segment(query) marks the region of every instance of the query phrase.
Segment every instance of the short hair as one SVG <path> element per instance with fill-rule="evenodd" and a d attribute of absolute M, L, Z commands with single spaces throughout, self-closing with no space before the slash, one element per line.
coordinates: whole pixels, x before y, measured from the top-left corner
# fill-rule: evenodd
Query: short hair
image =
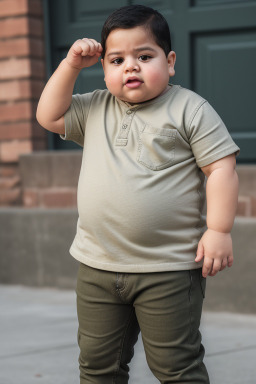
<path fill-rule="evenodd" d="M 161 47 L 165 51 L 166 58 L 171 50 L 171 39 L 169 27 L 167 22 L 165 18 L 156 10 L 146 6 L 140 5 L 131 5 L 122 7 L 116 10 L 108 17 L 103 26 L 101 34 L 101 43 L 103 50 L 101 55 L 103 59 L 106 51 L 106 40 L 112 30 L 119 29 L 129 29 L 137 27 L 142 26 L 149 30 L 157 45 Z"/>

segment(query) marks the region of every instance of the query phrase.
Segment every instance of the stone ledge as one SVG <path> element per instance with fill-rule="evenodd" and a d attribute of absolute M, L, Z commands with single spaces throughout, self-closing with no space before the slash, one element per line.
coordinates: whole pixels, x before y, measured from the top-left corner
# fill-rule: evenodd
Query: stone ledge
<path fill-rule="evenodd" d="M 71 288 L 75 287 L 76 272 L 78 264 L 74 260 L 69 254 L 69 248 L 74 237 L 76 228 L 77 216 L 76 210 L 61 209 L 61 210 L 26 209 L 20 208 L 0 208 L 0 240 L 2 252 L 0 258 L 0 283 L 21 284 L 29 286 Z"/>
<path fill-rule="evenodd" d="M 39 188 L 62 187 L 77 187 L 81 164 L 82 156 L 82 151 L 73 150 L 69 151 L 41 151 L 26 155 L 22 155 L 20 158 L 20 169 L 22 184 L 23 188 Z"/>
<path fill-rule="evenodd" d="M 44 286 L 66 288 L 75 288 L 76 278 L 78 264 L 69 254 L 69 248 L 75 234 L 77 218 L 77 211 L 73 209 L 46 209 L 0 208 L 0 240 L 2 252 L 0 258 L 0 283 L 15 284 L 21 284 L 31 286 Z M 254 298 L 256 261 L 255 257 L 256 241 L 256 218 L 237 218 L 232 232 L 235 258 L 234 267 L 225 270 L 212 278 L 208 278 L 205 303 L 205 310 L 235 312 L 256 314 L 256 302 Z"/>

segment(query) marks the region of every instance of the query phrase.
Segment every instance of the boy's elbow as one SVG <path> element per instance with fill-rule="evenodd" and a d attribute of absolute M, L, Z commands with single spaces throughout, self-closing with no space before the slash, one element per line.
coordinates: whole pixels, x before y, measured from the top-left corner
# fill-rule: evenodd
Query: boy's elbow
<path fill-rule="evenodd" d="M 42 124 L 40 113 L 39 113 L 37 108 L 36 115 L 36 119 L 39 124 L 43 127 L 43 122 Z"/>
<path fill-rule="evenodd" d="M 51 132 L 59 134 L 65 134 L 65 129 L 64 116 L 61 116 L 58 120 L 54 121 L 47 120 L 45 115 L 47 114 L 41 112 L 39 108 L 37 108 L 36 114 L 36 118 L 39 124 L 45 129 Z"/>
<path fill-rule="evenodd" d="M 39 104 L 36 111 L 36 119 L 41 126 L 46 129 L 49 129 L 47 128 L 45 123 L 46 123 L 44 116 L 44 115 L 41 110 Z"/>

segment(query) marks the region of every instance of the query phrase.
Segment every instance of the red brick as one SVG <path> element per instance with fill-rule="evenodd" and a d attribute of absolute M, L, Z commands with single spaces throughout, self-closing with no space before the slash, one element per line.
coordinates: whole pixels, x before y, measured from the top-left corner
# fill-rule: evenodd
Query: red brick
<path fill-rule="evenodd" d="M 15 58 L 11 58 L 9 59 L 0 61 L 0 80 L 5 80 L 29 77 L 31 76 L 31 67 L 30 60 L 27 58 L 19 59 Z"/>
<path fill-rule="evenodd" d="M 8 206 L 18 204 L 21 202 L 21 189 L 19 188 L 13 188 L 15 189 L 7 190 L 0 190 L 0 205 L 3 206 Z"/>
<path fill-rule="evenodd" d="M 47 150 L 47 139 L 46 141 L 47 137 L 46 132 L 44 129 L 42 132 L 44 134 L 44 138 L 40 140 L 38 139 L 33 139 L 32 145 L 33 151 L 42 151 Z"/>
<path fill-rule="evenodd" d="M 22 15 L 30 14 L 37 15 L 41 15 L 42 13 L 42 8 L 41 1 L 39 0 L 1 0 L 0 3 L 0 17 L 6 17 Z"/>
<path fill-rule="evenodd" d="M 40 39 L 32 39 L 27 37 L 23 37 L 21 38 L 17 38 L 0 41 L 0 58 L 12 57 L 23 56 L 27 56 L 29 55 L 34 57 L 43 58 L 44 56 L 44 45 L 42 40 Z"/>
<path fill-rule="evenodd" d="M 12 189 L 18 186 L 20 182 L 20 177 L 16 175 L 15 176 L 9 177 L 0 177 L 0 190 L 3 190 Z"/>
<path fill-rule="evenodd" d="M 20 18 L 6 19 L 0 20 L 0 39 L 8 38 L 13 37 L 31 36 L 38 37 L 43 37 L 43 22 L 42 20 L 29 17 L 18 17 Z"/>
<path fill-rule="evenodd" d="M 10 177 L 17 176 L 18 174 L 18 167 L 14 165 L 0 165 L 0 177 Z"/>
<path fill-rule="evenodd" d="M 4 17 L 17 15 L 22 14 L 26 14 L 28 13 L 28 9 L 29 3 L 28 5 L 28 0 L 4 0 L 0 1 L 0 17 Z"/>
<path fill-rule="evenodd" d="M 31 189 L 25 189 L 22 194 L 22 197 L 23 205 L 27 207 L 35 207 L 39 206 L 39 191 L 38 189 L 34 189 L 30 188 Z"/>
<path fill-rule="evenodd" d="M 52 188 L 50 189 L 46 189 L 41 191 L 41 204 L 42 206 L 51 208 L 58 207 L 75 207 L 76 205 L 76 189 L 72 188 Z"/>
<path fill-rule="evenodd" d="M 45 80 L 46 73 L 45 70 L 45 62 L 44 60 L 40 60 L 32 59 L 31 62 L 31 75 L 35 78 Z"/>
<path fill-rule="evenodd" d="M 0 41 L 0 58 L 3 58 L 13 56 L 25 56 L 29 55 L 30 49 L 29 38 L 15 38 L 15 39 Z"/>
<path fill-rule="evenodd" d="M 32 119 L 35 115 L 35 104 L 29 101 L 25 101 L 23 102 L 1 104 L 0 107 L 0 122 L 11 122 L 19 120 L 25 120 Z"/>
<path fill-rule="evenodd" d="M 255 217 L 256 217 L 256 199 L 255 197 L 251 197 L 251 202 L 252 212 L 252 216 Z"/>
<path fill-rule="evenodd" d="M 241 216 L 250 217 L 251 215 L 251 198 L 248 196 L 239 196 L 238 203 L 238 205 L 236 213 L 237 216 Z"/>
<path fill-rule="evenodd" d="M 30 56 L 38 58 L 45 58 L 45 50 L 44 41 L 41 39 L 37 39 L 33 38 L 35 39 L 30 39 L 30 50 L 29 52 Z"/>
<path fill-rule="evenodd" d="M 30 36 L 39 37 L 40 37 L 44 38 L 44 34 L 43 21 L 42 19 L 29 18 L 28 24 L 29 30 L 29 32 Z"/>
<path fill-rule="evenodd" d="M 32 137 L 36 143 L 37 140 L 39 142 L 36 144 L 34 144 L 34 148 L 38 148 L 42 147 L 42 149 L 45 149 L 45 145 L 43 148 L 42 143 L 42 141 L 46 143 L 47 141 L 47 135 L 48 131 L 43 128 L 42 127 L 37 121 L 33 121 L 32 124 Z"/>
<path fill-rule="evenodd" d="M 0 162 L 5 163 L 9 163 L 18 162 L 20 154 L 31 153 L 32 151 L 32 144 L 30 140 L 25 140 L 21 141 L 17 140 L 12 140 L 14 141 L 4 141 L 0 142 Z"/>
<path fill-rule="evenodd" d="M 40 139 L 46 141 L 47 131 L 40 126 L 36 121 L 26 121 L 24 122 L 4 123 L 0 124 L 0 140 L 4 140 L 25 139 Z"/>
<path fill-rule="evenodd" d="M 25 36 L 29 35 L 29 30 L 30 28 L 29 23 L 29 19 L 25 17 L 21 17 L 21 18 L 8 19 L 0 20 L 0 38 L 7 38 L 17 36 Z"/>
<path fill-rule="evenodd" d="M 6 81 L 1 83 L 0 86 L 0 100 L 1 102 L 5 101 L 9 101 L 30 98 L 31 91 L 30 80 L 15 80 L 13 81 Z"/>
<path fill-rule="evenodd" d="M 31 88 L 31 95 L 29 95 L 33 98 L 37 98 L 39 99 L 43 90 L 45 86 L 45 81 L 39 80 L 33 80 L 30 82 Z"/>
<path fill-rule="evenodd" d="M 48 131 L 43 128 L 42 127 L 37 121 L 33 121 L 32 124 L 31 129 L 32 127 L 32 138 L 34 139 L 35 145 L 34 143 L 34 148 L 40 148 L 45 149 L 45 145 L 43 148 L 42 143 L 43 142 L 47 142 L 47 135 Z M 38 143 L 35 142 L 39 141 L 38 142 Z"/>
<path fill-rule="evenodd" d="M 39 98 L 41 94 L 45 84 L 45 82 L 41 80 L 24 79 L 24 80 L 7 81 L 0 83 L 0 102 L 9 101 L 19 100 L 33 98 Z"/>
<path fill-rule="evenodd" d="M 37 16 L 42 16 L 43 14 L 42 1 L 45 1 L 43 0 L 29 0 L 29 14 Z"/>
<path fill-rule="evenodd" d="M 33 77 L 39 79 L 45 79 L 45 64 L 43 60 L 39 60 L 35 59 L 30 60 L 29 58 L 11 58 L 9 59 L 0 61 L 0 80 L 7 80 Z"/>

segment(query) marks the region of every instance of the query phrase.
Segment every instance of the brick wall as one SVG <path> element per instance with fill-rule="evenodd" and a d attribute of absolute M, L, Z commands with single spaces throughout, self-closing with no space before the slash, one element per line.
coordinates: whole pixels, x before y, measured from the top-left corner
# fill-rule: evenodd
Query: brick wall
<path fill-rule="evenodd" d="M 45 82 L 45 67 L 43 25 L 43 16 L 41 0 L 0 0 L 0 205 L 13 205 L 21 203 L 21 189 L 18 163 L 19 155 L 46 148 L 46 132 L 36 123 L 35 112 L 37 103 Z"/>
<path fill-rule="evenodd" d="M 20 156 L 20 172 L 22 184 L 22 202 L 24 206 L 28 208 L 39 207 L 43 209 L 46 208 L 54 208 L 58 207 L 65 208 L 76 207 L 77 201 L 76 195 L 82 157 L 82 151 L 75 150 L 73 151 L 38 151 L 31 154 Z"/>

